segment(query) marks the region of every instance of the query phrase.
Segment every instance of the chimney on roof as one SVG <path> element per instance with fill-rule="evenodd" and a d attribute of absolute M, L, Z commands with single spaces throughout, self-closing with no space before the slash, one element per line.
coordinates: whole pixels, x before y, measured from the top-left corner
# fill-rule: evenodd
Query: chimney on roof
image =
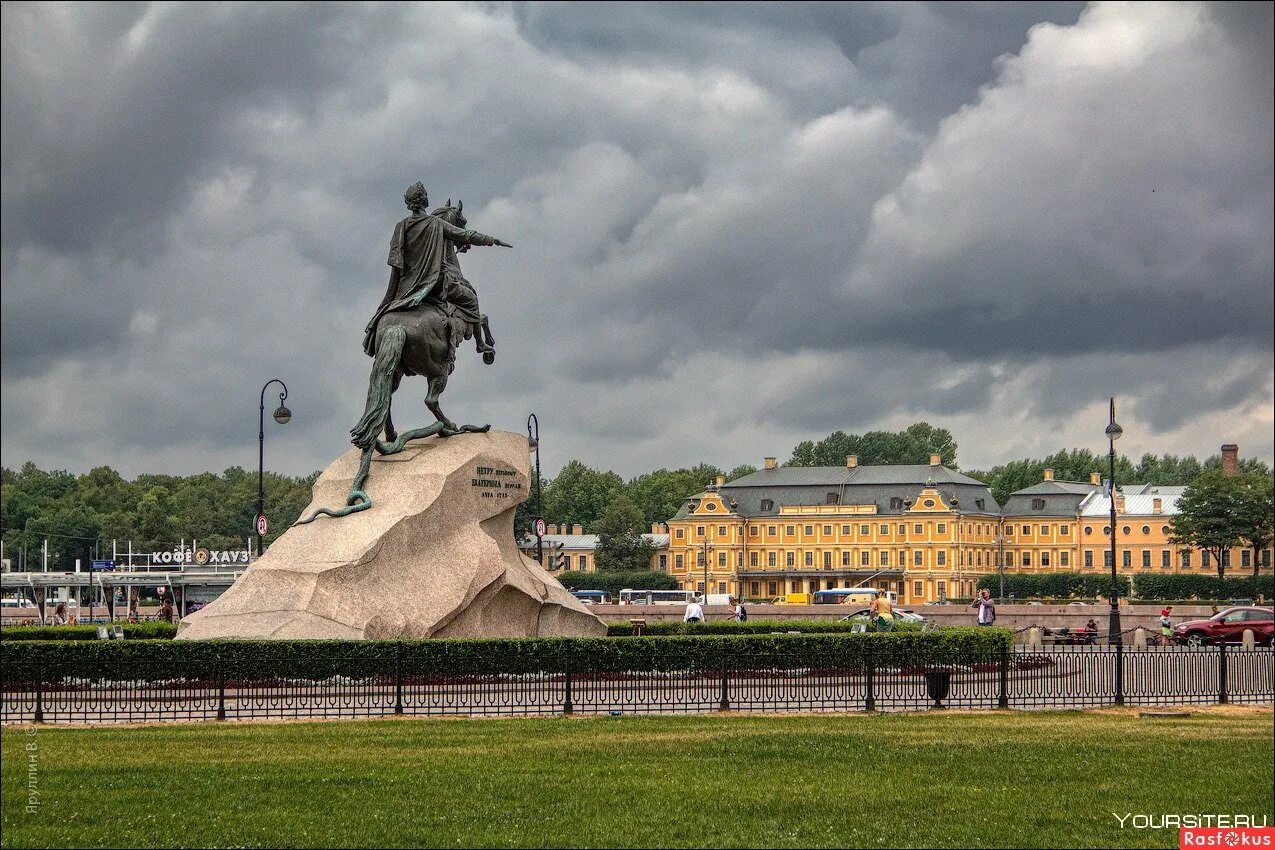
<path fill-rule="evenodd" d="M 720 489 L 726 483 L 726 479 L 724 475 L 718 475 L 715 479 L 715 486 Z"/>
<path fill-rule="evenodd" d="M 1122 515 L 1125 511 L 1125 497 L 1123 493 L 1117 489 L 1116 493 L 1114 495 L 1116 512 Z"/>
<path fill-rule="evenodd" d="M 1237 475 L 1239 471 L 1238 456 L 1238 444 L 1229 443 L 1221 446 L 1222 462 L 1222 471 L 1224 475 L 1232 476 Z"/>
<path fill-rule="evenodd" d="M 1090 483 L 1094 485 L 1101 485 L 1101 474 L 1098 472 L 1091 472 L 1090 479 Z"/>
<path fill-rule="evenodd" d="M 931 466 L 941 466 L 941 456 L 938 454 L 931 454 L 929 464 Z"/>
<path fill-rule="evenodd" d="M 764 457 L 764 469 L 769 470 L 775 469 L 777 465 L 775 457 Z"/>
<path fill-rule="evenodd" d="M 1155 497 L 1153 500 L 1153 514 L 1162 514 L 1162 499 L 1159 497 Z"/>
<path fill-rule="evenodd" d="M 546 534 L 552 535 L 556 535 L 558 533 L 556 524 L 546 524 Z"/>
<path fill-rule="evenodd" d="M 1054 480 L 1054 470 L 1048 468 L 1044 470 L 1044 481 L 1050 481 Z"/>
<path fill-rule="evenodd" d="M 654 535 L 657 535 L 665 533 L 663 523 L 656 522 L 651 524 L 650 533 Z"/>
<path fill-rule="evenodd" d="M 576 535 L 580 535 L 583 533 L 581 524 L 573 524 L 572 527 L 571 534 Z"/>
<path fill-rule="evenodd" d="M 846 456 L 846 466 L 849 468 L 854 468 L 858 466 L 858 456 L 854 454 L 851 454 Z"/>

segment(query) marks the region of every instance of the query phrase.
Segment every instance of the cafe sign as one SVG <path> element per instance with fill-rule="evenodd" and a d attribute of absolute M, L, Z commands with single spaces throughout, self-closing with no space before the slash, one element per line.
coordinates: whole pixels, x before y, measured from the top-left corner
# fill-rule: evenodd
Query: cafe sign
<path fill-rule="evenodd" d="M 156 551 L 151 554 L 151 560 L 153 564 L 176 564 L 180 565 L 189 564 L 203 565 L 212 564 L 249 564 L 250 556 L 248 550 L 210 550 L 203 547 L 196 549 L 176 547 L 172 550 Z"/>

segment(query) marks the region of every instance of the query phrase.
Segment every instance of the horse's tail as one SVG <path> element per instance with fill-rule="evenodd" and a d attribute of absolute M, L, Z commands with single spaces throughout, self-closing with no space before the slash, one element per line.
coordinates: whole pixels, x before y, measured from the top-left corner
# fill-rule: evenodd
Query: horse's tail
<path fill-rule="evenodd" d="M 351 432 L 352 443 L 366 450 L 372 447 L 382 432 L 389 413 L 394 377 L 399 366 L 407 335 L 406 329 L 398 324 L 386 328 L 379 339 L 369 383 L 365 412 Z"/>

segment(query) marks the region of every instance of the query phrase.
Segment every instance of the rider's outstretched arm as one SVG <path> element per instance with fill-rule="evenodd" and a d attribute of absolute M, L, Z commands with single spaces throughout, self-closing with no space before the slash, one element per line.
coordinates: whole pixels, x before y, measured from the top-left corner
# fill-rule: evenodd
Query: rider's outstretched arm
<path fill-rule="evenodd" d="M 514 247 L 512 245 L 496 238 L 477 231 L 459 228 L 448 222 L 440 220 L 445 238 L 455 243 L 465 245 Z"/>

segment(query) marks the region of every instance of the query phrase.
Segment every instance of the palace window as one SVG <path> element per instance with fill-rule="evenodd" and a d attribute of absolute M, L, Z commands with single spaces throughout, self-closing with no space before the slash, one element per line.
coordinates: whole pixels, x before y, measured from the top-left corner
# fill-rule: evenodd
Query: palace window
<path fill-rule="evenodd" d="M 697 526 L 697 535 L 702 538 L 704 537 L 706 533 L 705 526 Z"/>
<path fill-rule="evenodd" d="M 939 550 L 937 553 L 937 565 L 942 566 L 946 564 L 946 550 Z"/>
<path fill-rule="evenodd" d="M 683 554 L 676 554 L 674 557 L 674 562 L 675 568 L 681 570 L 684 566 Z"/>
<path fill-rule="evenodd" d="M 826 569 L 830 569 L 832 566 L 832 552 L 826 550 L 823 554 L 823 567 Z"/>
<path fill-rule="evenodd" d="M 813 552 L 805 552 L 804 555 L 804 565 L 808 567 L 813 565 Z"/>
<path fill-rule="evenodd" d="M 975 500 L 976 509 L 980 510 L 985 510 L 985 499 L 979 498 Z"/>
<path fill-rule="evenodd" d="M 659 569 L 662 571 L 667 571 L 667 554 L 659 554 L 658 559 Z"/>
<path fill-rule="evenodd" d="M 1060 566 L 1065 567 L 1069 566 L 1069 552 L 1065 551 L 1060 552 Z"/>
<path fill-rule="evenodd" d="M 760 504 L 760 510 L 764 512 L 768 512 L 773 510 L 774 506 L 773 500 L 767 499 L 763 499 Z"/>
<path fill-rule="evenodd" d="M 852 566 L 852 553 L 848 550 L 842 552 L 842 566 Z"/>
<path fill-rule="evenodd" d="M 718 556 L 718 566 L 723 568 L 727 566 L 727 552 L 723 551 L 719 551 Z"/>
<path fill-rule="evenodd" d="M 902 509 L 903 505 L 903 500 L 899 497 L 892 497 L 890 500 L 890 509 L 895 510 Z"/>
<path fill-rule="evenodd" d="M 1169 550 L 1166 549 L 1161 551 L 1161 567 L 1166 569 L 1171 568 L 1171 554 Z"/>
<path fill-rule="evenodd" d="M 1059 532 L 1060 536 L 1065 536 L 1069 535 L 1069 525 L 1065 524 L 1059 526 Z"/>
<path fill-rule="evenodd" d="M 585 571 L 587 564 L 587 556 L 581 554 L 578 558 L 578 563 L 580 571 Z"/>
<path fill-rule="evenodd" d="M 901 537 L 906 535 L 906 524 L 900 523 L 898 527 L 898 533 Z"/>
<path fill-rule="evenodd" d="M 772 525 L 767 527 L 767 534 L 772 537 L 777 535 L 777 526 Z"/>
<path fill-rule="evenodd" d="M 1031 502 L 1031 508 L 1034 510 L 1043 510 L 1045 507 L 1045 500 L 1042 498 L 1033 498 Z"/>
<path fill-rule="evenodd" d="M 749 530 L 749 536 L 753 537 L 757 537 L 759 534 L 759 530 L 757 526 L 752 526 Z"/>
<path fill-rule="evenodd" d="M 1122 566 L 1127 568 L 1131 566 L 1131 551 L 1126 549 L 1122 553 Z"/>
<path fill-rule="evenodd" d="M 755 598 L 759 595 L 759 587 L 760 583 L 757 581 L 753 581 L 749 583 L 750 595 Z"/>
<path fill-rule="evenodd" d="M 937 591 L 940 599 L 946 599 L 946 581 L 940 580 L 937 584 Z"/>
<path fill-rule="evenodd" d="M 1031 552 L 1022 552 L 1022 567 L 1031 567 Z"/>
<path fill-rule="evenodd" d="M 786 535 L 790 537 L 795 536 L 795 526 L 790 525 L 786 527 Z"/>
<path fill-rule="evenodd" d="M 861 524 L 859 531 L 860 535 L 865 536 L 870 535 L 870 526 L 865 524 Z"/>
<path fill-rule="evenodd" d="M 791 567 L 795 566 L 795 553 L 791 552 L 787 552 L 785 555 L 785 562 L 786 566 Z"/>
<path fill-rule="evenodd" d="M 773 567 L 777 566 L 777 553 L 773 552 L 767 552 L 767 563 L 769 567 Z"/>
<path fill-rule="evenodd" d="M 1049 526 L 1042 524 L 1040 527 L 1040 533 L 1041 537 L 1048 536 L 1049 530 Z"/>
<path fill-rule="evenodd" d="M 870 554 L 866 549 L 860 552 L 860 564 L 865 567 L 870 565 Z M 883 566 L 888 559 L 888 553 L 884 552 L 881 553 L 882 559 Z"/>
<path fill-rule="evenodd" d="M 914 581 L 913 594 L 916 597 L 923 597 L 923 582 L 919 581 Z"/>
<path fill-rule="evenodd" d="M 888 535 L 889 531 L 889 527 L 888 524 L 882 523 L 879 527 L 879 533 L 882 535 Z"/>
<path fill-rule="evenodd" d="M 937 533 L 941 535 L 946 534 L 946 523 L 938 523 L 937 528 Z"/>
<path fill-rule="evenodd" d="M 680 540 L 684 538 L 684 530 L 681 528 L 677 528 L 675 531 L 675 537 Z"/>
<path fill-rule="evenodd" d="M 1050 553 L 1046 551 L 1041 552 L 1040 563 L 1042 567 L 1050 566 Z"/>
<path fill-rule="evenodd" d="M 1109 568 L 1113 565 L 1112 558 L 1112 553 L 1108 550 L 1103 550 L 1103 554 L 1104 568 Z"/>
<path fill-rule="evenodd" d="M 1170 532 L 1170 527 L 1167 525 L 1163 526 L 1162 526 L 1161 530 L 1162 534 L 1168 535 Z"/>
<path fill-rule="evenodd" d="M 1093 551 L 1084 551 L 1084 566 L 1087 568 L 1093 568 Z"/>
<path fill-rule="evenodd" d="M 1143 526 L 1142 528 L 1142 532 L 1145 536 L 1150 534 L 1150 530 L 1149 526 Z"/>
<path fill-rule="evenodd" d="M 1250 554 L 1251 556 L 1250 550 L 1246 549 L 1241 551 L 1241 567 L 1248 567 L 1251 565 Z"/>
<path fill-rule="evenodd" d="M 696 565 L 700 567 L 705 566 L 706 562 L 705 558 L 705 554 L 702 550 L 696 553 Z"/>
<path fill-rule="evenodd" d="M 828 492 L 826 495 L 826 504 L 831 506 L 839 504 L 839 494 L 835 492 Z"/>
<path fill-rule="evenodd" d="M 1031 527 L 1025 524 L 1022 528 L 1022 536 L 1029 536 L 1031 532 Z"/>
<path fill-rule="evenodd" d="M 1121 533 L 1127 536 L 1131 534 L 1131 527 L 1127 525 L 1122 527 Z"/>
<path fill-rule="evenodd" d="M 804 528 L 804 534 L 807 536 L 813 536 L 813 526 L 807 524 Z"/>
<path fill-rule="evenodd" d="M 1191 568 L 1191 552 L 1188 550 L 1182 550 L 1180 553 L 1180 564 L 1182 568 Z"/>
<path fill-rule="evenodd" d="M 1085 526 L 1084 529 L 1084 533 L 1086 536 L 1091 535 L 1092 531 L 1092 526 Z"/>
<path fill-rule="evenodd" d="M 825 525 L 823 529 L 824 535 L 831 536 L 833 532 L 833 527 L 830 525 Z"/>
<path fill-rule="evenodd" d="M 923 552 L 918 550 L 914 554 L 914 566 L 923 566 Z"/>
<path fill-rule="evenodd" d="M 1206 550 L 1201 550 L 1201 568 L 1208 569 L 1211 565 L 1211 553 Z"/>
<path fill-rule="evenodd" d="M 757 567 L 759 564 L 759 553 L 755 551 L 751 551 L 749 555 L 749 562 L 751 567 Z M 755 590 L 754 593 L 755 596 Z"/>
<path fill-rule="evenodd" d="M 880 559 L 880 565 L 884 567 L 889 565 L 889 556 L 888 551 L 880 551 L 879 561 Z M 869 565 L 867 558 L 869 553 L 864 552 L 862 558 L 862 565 L 867 566 Z"/>
<path fill-rule="evenodd" d="M 1225 568 L 1230 566 L 1230 562 L 1231 560 L 1230 555 L 1231 553 L 1229 549 L 1227 549 L 1222 551 L 1222 566 Z"/>
<path fill-rule="evenodd" d="M 767 595 L 772 597 L 777 594 L 777 587 L 778 585 L 776 581 L 768 581 L 767 586 L 768 590 Z"/>
<path fill-rule="evenodd" d="M 851 526 L 847 525 L 843 525 L 841 528 L 842 535 L 850 535 L 851 531 Z"/>

